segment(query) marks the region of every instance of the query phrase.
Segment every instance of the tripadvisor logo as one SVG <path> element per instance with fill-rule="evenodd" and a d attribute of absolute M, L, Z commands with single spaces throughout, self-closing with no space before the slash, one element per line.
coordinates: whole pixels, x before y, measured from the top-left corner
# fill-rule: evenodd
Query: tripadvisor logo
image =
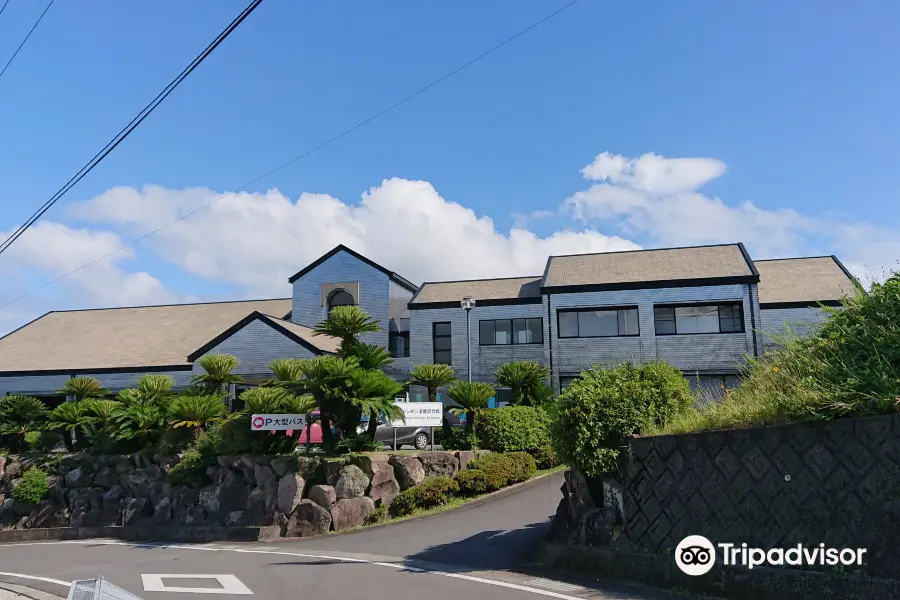
<path fill-rule="evenodd" d="M 823 566 L 852 565 L 861 566 L 866 549 L 856 548 L 829 548 L 823 543 L 813 547 L 805 547 L 801 544 L 788 548 L 772 548 L 767 550 L 750 547 L 746 544 L 720 543 L 715 545 L 707 538 L 697 535 L 690 535 L 683 539 L 676 548 L 675 555 L 676 564 L 682 572 L 692 576 L 702 575 L 710 571 L 716 562 L 718 546 L 721 563 L 725 566 L 741 566 L 751 569 L 758 566 Z"/>

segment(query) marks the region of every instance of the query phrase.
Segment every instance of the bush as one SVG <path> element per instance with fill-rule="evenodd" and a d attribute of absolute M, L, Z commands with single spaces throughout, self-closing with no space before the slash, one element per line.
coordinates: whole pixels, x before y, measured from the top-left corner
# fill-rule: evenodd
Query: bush
<path fill-rule="evenodd" d="M 478 437 L 473 433 L 466 433 L 464 429 L 457 427 L 451 427 L 448 434 L 447 429 L 435 430 L 435 440 L 437 444 L 441 445 L 444 450 L 471 450 L 478 447 Z"/>
<path fill-rule="evenodd" d="M 626 436 L 638 433 L 646 428 L 662 426 L 673 417 L 686 411 L 694 403 L 689 384 L 680 371 L 661 361 L 641 366 L 625 363 L 610 369 L 596 367 L 583 373 L 557 399 L 557 414 L 551 428 L 554 447 L 564 461 L 579 468 L 587 477 L 596 477 L 614 471 Z"/>
<path fill-rule="evenodd" d="M 47 473 L 42 470 L 35 467 L 30 467 L 23 475 L 20 481 L 12 490 L 12 498 L 17 502 L 25 504 L 37 504 L 46 498 L 49 490 L 48 479 Z"/>
<path fill-rule="evenodd" d="M 550 433 L 550 420 L 545 410 L 539 407 L 519 406 L 508 406 L 500 409 L 487 409 L 479 411 L 475 426 L 482 448 L 497 452 L 527 452 L 533 456 L 539 464 L 546 465 L 539 468 L 548 468 L 557 464 L 552 456 L 546 450 L 551 446 Z"/>
<path fill-rule="evenodd" d="M 539 448 L 529 451 L 529 453 L 534 459 L 538 469 L 550 469 L 560 464 L 560 459 L 550 443 Z"/>
<path fill-rule="evenodd" d="M 468 468 L 482 471 L 485 475 L 489 491 L 499 490 L 509 485 L 527 480 L 536 473 L 536 462 L 529 454 L 520 452 L 508 453 L 510 454 L 491 453 L 480 457 L 470 462 Z"/>
<path fill-rule="evenodd" d="M 418 486 L 407 489 L 394 499 L 390 506 L 390 514 L 396 517 L 409 515 L 417 510 L 426 509 L 445 504 L 458 492 L 459 488 L 456 481 L 448 477 L 442 476 L 427 478 Z"/>
<path fill-rule="evenodd" d="M 41 434 L 39 431 L 29 431 L 24 433 L 24 440 L 30 449 L 34 450 L 38 450 L 40 442 Z"/>
<path fill-rule="evenodd" d="M 479 469 L 468 468 L 459 472 L 455 477 L 461 495 L 470 497 L 485 494 L 491 490 L 487 475 Z"/>
<path fill-rule="evenodd" d="M 296 437 L 299 432 L 295 432 L 294 437 L 289 437 L 280 432 L 273 434 L 267 431 L 254 432 L 250 430 L 250 415 L 242 413 L 233 413 L 219 425 L 219 438 L 217 444 L 217 453 L 222 455 L 258 454 L 262 455 L 291 453 L 296 446 Z"/>
<path fill-rule="evenodd" d="M 220 442 L 220 426 L 214 425 L 202 432 L 196 439 L 184 452 L 181 459 L 171 470 L 168 475 L 169 482 L 174 485 L 191 485 L 199 487 L 212 483 L 206 473 L 207 469 L 216 464 L 217 454 L 217 448 Z"/>
<path fill-rule="evenodd" d="M 388 519 L 388 506 L 384 504 L 381 504 L 375 508 L 375 509 L 366 519 L 365 523 L 369 525 L 376 524 L 380 523 Z"/>

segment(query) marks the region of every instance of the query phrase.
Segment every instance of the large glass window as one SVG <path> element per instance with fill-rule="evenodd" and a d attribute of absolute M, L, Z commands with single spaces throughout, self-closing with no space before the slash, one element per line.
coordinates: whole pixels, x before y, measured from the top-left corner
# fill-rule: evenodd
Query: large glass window
<path fill-rule="evenodd" d="M 351 306 L 356 304 L 352 295 L 348 292 L 342 289 L 338 289 L 331 293 L 327 301 L 329 313 L 334 307 L 341 306 Z"/>
<path fill-rule="evenodd" d="M 638 312 L 636 307 L 614 309 L 585 309 L 558 311 L 558 326 L 560 338 L 588 337 L 607 337 L 639 335 Z"/>
<path fill-rule="evenodd" d="M 523 318 L 521 319 L 503 319 L 483 320 L 479 321 L 479 341 L 480 345 L 543 344 L 542 335 L 542 318 Z"/>
<path fill-rule="evenodd" d="M 443 364 L 452 365 L 452 355 L 451 326 L 450 322 L 437 322 L 433 324 L 433 360 L 434 364 Z"/>
<path fill-rule="evenodd" d="M 744 329 L 742 305 L 738 302 L 718 305 L 706 305 L 655 307 L 654 312 L 655 329 L 656 335 L 665 335 L 709 333 L 741 333 Z"/>

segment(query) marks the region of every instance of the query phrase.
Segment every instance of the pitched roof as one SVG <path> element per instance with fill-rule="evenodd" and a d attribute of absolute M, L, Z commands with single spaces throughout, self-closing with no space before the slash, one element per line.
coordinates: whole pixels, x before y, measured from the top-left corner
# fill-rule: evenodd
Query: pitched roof
<path fill-rule="evenodd" d="M 341 251 L 345 252 L 378 270 L 386 274 L 394 282 L 410 291 L 417 292 L 417 286 L 399 275 L 395 272 L 391 271 L 368 258 L 354 251 L 343 244 L 340 244 L 302 269 L 289 278 L 289 283 L 293 283 L 298 279 L 318 266 L 325 261 Z"/>
<path fill-rule="evenodd" d="M 284 315 L 291 309 L 291 299 L 263 300 L 79 310 L 50 312 L 0 339 L 0 373 L 41 371 L 74 372 L 82 371 L 170 366 L 176 368 L 189 367 L 188 354 L 254 311 Z"/>
<path fill-rule="evenodd" d="M 758 275 L 743 245 L 733 244 L 627 251 L 559 256 L 551 256 L 548 260 L 541 289 L 549 292 L 572 291 L 583 289 L 634 289 L 681 285 L 719 284 L 758 281 Z"/>
<path fill-rule="evenodd" d="M 316 354 L 327 353 L 337 353 L 340 346 L 340 339 L 326 335 L 315 335 L 314 329 L 257 311 L 248 315 L 198 348 L 194 349 L 187 357 L 189 361 L 193 362 L 254 321 L 260 321 L 285 336 Z"/>
<path fill-rule="evenodd" d="M 813 305 L 817 303 L 836 304 L 843 296 L 854 294 L 854 278 L 834 255 L 821 257 L 762 260 L 755 261 L 760 277 L 759 288 L 759 301 L 762 307 L 774 307 L 778 305 Z"/>
<path fill-rule="evenodd" d="M 437 282 L 425 282 L 409 302 L 410 309 L 421 308 L 425 305 L 429 307 L 448 306 L 459 306 L 462 298 L 470 296 L 482 305 L 541 302 L 540 276 L 525 277 Z"/>

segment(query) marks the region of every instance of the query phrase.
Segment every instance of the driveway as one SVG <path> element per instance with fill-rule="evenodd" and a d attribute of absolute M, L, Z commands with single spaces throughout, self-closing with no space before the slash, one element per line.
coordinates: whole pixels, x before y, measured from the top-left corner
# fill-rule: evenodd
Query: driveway
<path fill-rule="evenodd" d="M 456 600 L 467 598 L 506 600 L 547 597 L 565 600 L 647 600 L 668 597 L 640 589 L 547 579 L 529 569 L 560 496 L 561 474 L 553 474 L 483 502 L 428 517 L 323 538 L 268 543 L 187 545 L 143 544 L 108 541 L 49 542 L 0 546 L 0 581 L 26 585 L 65 597 L 70 580 L 101 576 L 146 600 L 200 593 L 212 598 L 251 594 L 261 598 L 313 598 L 317 600 L 345 600 L 352 597 L 370 600 Z"/>

